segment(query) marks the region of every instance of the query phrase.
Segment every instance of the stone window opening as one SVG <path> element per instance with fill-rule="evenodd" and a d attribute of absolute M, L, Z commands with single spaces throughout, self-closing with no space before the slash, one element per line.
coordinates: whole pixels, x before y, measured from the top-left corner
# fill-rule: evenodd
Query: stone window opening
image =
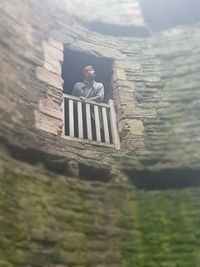
<path fill-rule="evenodd" d="M 113 66 L 113 61 L 104 57 L 100 57 L 80 51 L 71 49 L 65 46 L 64 53 L 64 59 L 62 67 L 62 77 L 64 81 L 63 98 L 63 120 L 64 124 L 63 131 L 63 137 L 83 141 L 97 142 L 106 145 L 110 145 L 119 148 L 119 139 L 116 124 L 116 120 L 114 107 L 112 99 L 113 97 L 111 82 Z M 94 68 L 96 73 L 95 80 L 104 84 L 104 98 L 103 103 L 99 103 L 88 101 L 82 102 L 79 98 L 72 96 L 72 93 L 75 83 L 83 81 L 83 67 L 90 65 Z"/>
<path fill-rule="evenodd" d="M 66 94 L 71 95 L 75 83 L 83 80 L 83 75 L 82 71 L 84 67 L 88 65 L 92 65 L 96 72 L 96 74 L 95 81 L 103 83 L 105 92 L 104 103 L 107 103 L 109 99 L 112 99 L 113 97 L 111 85 L 112 70 L 113 62 L 112 60 L 106 58 L 100 57 L 80 51 L 76 50 L 73 50 L 69 48 L 65 47 L 64 52 L 64 59 L 62 67 L 62 77 L 64 81 L 64 87 L 63 92 Z"/>

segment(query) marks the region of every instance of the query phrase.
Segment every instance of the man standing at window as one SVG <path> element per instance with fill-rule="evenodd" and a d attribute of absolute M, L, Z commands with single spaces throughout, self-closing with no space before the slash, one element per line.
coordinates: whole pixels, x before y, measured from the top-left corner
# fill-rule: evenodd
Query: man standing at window
<path fill-rule="evenodd" d="M 104 96 L 104 87 L 102 83 L 99 83 L 94 80 L 95 76 L 95 71 L 92 66 L 87 66 L 83 68 L 84 80 L 83 82 L 77 82 L 74 86 L 74 88 L 71 95 L 79 97 L 82 101 L 88 100 L 91 101 L 99 102 L 103 102 Z"/>
<path fill-rule="evenodd" d="M 103 102 L 104 96 L 104 87 L 102 83 L 99 83 L 94 80 L 95 76 L 95 71 L 92 66 L 87 66 L 83 68 L 84 80 L 83 82 L 77 82 L 74 86 L 74 88 L 72 92 L 72 95 L 80 98 L 83 102 L 87 100 L 97 102 Z M 94 110 L 91 110 L 91 120 L 92 132 L 93 140 L 96 140 L 95 119 L 94 112 Z M 103 140 L 104 142 L 103 125 L 102 116 L 100 112 L 99 114 L 100 126 L 102 142 Z M 85 119 L 85 109 L 83 109 L 83 122 Z"/>

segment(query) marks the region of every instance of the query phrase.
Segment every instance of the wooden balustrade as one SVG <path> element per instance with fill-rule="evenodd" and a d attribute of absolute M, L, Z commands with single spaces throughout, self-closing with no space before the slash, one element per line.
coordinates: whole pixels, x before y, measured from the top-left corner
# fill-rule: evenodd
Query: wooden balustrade
<path fill-rule="evenodd" d="M 100 103 L 89 101 L 82 101 L 78 98 L 74 96 L 64 94 L 64 103 L 63 107 L 64 115 L 64 136 L 74 139 L 74 138 L 78 138 L 79 140 L 101 142 L 99 143 L 115 146 L 118 150 L 120 147 L 120 143 L 116 123 L 116 117 L 113 102 L 111 99 L 108 104 L 104 103 Z"/>

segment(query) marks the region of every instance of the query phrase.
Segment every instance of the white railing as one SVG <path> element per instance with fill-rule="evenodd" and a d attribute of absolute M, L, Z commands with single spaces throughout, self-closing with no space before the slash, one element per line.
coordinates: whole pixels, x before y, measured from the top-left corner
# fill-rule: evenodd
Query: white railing
<path fill-rule="evenodd" d="M 118 149 L 120 148 L 120 143 L 116 123 L 116 116 L 114 108 L 113 101 L 110 99 L 108 104 L 89 101 L 82 101 L 77 97 L 70 95 L 64 94 L 63 108 L 64 120 L 64 136 L 70 138 L 77 138 L 81 140 L 98 142 L 114 146 Z"/>

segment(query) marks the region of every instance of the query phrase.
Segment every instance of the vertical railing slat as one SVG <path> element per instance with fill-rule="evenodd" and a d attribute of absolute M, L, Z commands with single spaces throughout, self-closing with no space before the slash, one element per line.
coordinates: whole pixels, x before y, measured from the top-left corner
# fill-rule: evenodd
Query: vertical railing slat
<path fill-rule="evenodd" d="M 106 143 L 110 143 L 109 132 L 108 126 L 108 122 L 106 108 L 104 107 L 102 107 L 103 124 L 104 128 L 105 140 Z"/>
<path fill-rule="evenodd" d="M 78 134 L 79 138 L 83 138 L 83 119 L 82 106 L 82 102 L 79 102 L 78 100 L 77 104 L 78 118 Z"/>
<path fill-rule="evenodd" d="M 96 135 L 97 141 L 101 142 L 101 138 L 100 125 L 99 113 L 98 106 L 96 105 L 94 105 L 94 111 L 95 121 Z"/>
<path fill-rule="evenodd" d="M 65 98 L 63 98 L 63 102 L 61 107 L 63 116 L 63 123 L 62 132 L 62 136 L 65 136 L 65 129 L 66 131 L 65 127 L 66 129 L 65 122 L 65 116 L 67 116 L 66 111 L 65 105 L 66 107 L 65 102 Z"/>
<path fill-rule="evenodd" d="M 70 137 L 74 137 L 74 119 L 73 104 L 73 100 L 69 99 L 69 133 Z"/>
<path fill-rule="evenodd" d="M 109 100 L 110 108 L 110 120 L 112 133 L 113 141 L 115 145 L 116 149 L 120 149 L 120 141 L 117 128 L 117 124 L 115 111 L 114 106 L 113 100 Z"/>
<path fill-rule="evenodd" d="M 92 134 L 91 121 L 91 117 L 90 104 L 86 103 L 86 117 L 87 131 L 87 138 L 90 140 L 92 140 Z"/>

